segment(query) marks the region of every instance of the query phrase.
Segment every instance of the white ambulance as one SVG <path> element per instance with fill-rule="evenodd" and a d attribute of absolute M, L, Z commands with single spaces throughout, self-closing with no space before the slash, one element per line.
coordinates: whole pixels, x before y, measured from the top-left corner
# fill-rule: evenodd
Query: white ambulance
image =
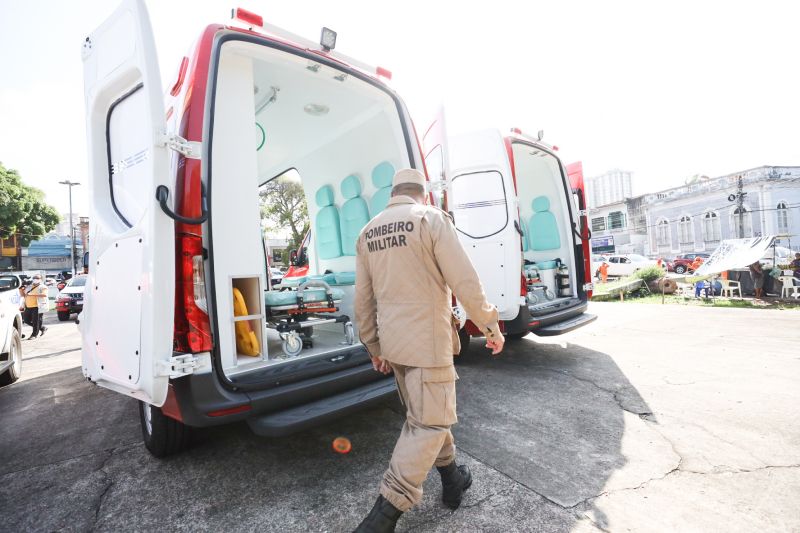
<path fill-rule="evenodd" d="M 143 0 L 124 0 L 119 9 L 83 42 L 92 229 L 89 277 L 81 320 L 83 371 L 88 380 L 139 400 L 142 431 L 147 448 L 157 457 L 176 452 L 188 445 L 188 428 L 244 420 L 259 435 L 280 435 L 314 425 L 394 394 L 394 379 L 374 372 L 352 322 L 356 238 L 362 226 L 386 206 L 395 168 L 425 168 L 413 123 L 400 97 L 383 82 L 392 74 L 383 68 L 371 68 L 334 51 L 335 33 L 325 28 L 318 44 L 265 23 L 258 14 L 235 9 L 236 25 L 209 25 L 181 64 L 174 79 L 163 92 L 152 31 Z M 314 239 L 308 252 L 309 276 L 297 277 L 293 290 L 270 290 L 260 224 L 259 189 L 274 179 L 299 180 L 306 194 Z"/>
<path fill-rule="evenodd" d="M 495 129 L 448 137 L 443 109 L 424 134 L 426 165 L 435 203 L 452 215 L 458 234 L 478 273 L 490 302 L 496 305 L 499 311 L 502 329 L 509 340 L 521 339 L 530 332 L 543 336 L 560 335 L 589 323 L 597 317 L 586 312 L 592 289 L 591 280 L 589 234 L 586 219 L 582 171 L 578 163 L 570 173 L 555 153 L 558 149 L 543 142 L 542 135 L 531 137 L 515 129 L 505 136 Z M 470 337 L 482 335 L 460 308 L 463 326 L 460 332 L 462 352 L 467 350 Z"/>

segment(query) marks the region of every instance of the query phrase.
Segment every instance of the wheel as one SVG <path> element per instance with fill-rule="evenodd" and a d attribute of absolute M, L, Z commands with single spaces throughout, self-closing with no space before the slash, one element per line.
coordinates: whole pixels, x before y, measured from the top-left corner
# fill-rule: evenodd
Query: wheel
<path fill-rule="evenodd" d="M 303 343 L 301 337 L 295 332 L 293 331 L 285 335 L 284 340 L 282 344 L 282 348 L 285 354 L 290 357 L 294 357 L 300 354 L 303 348 Z"/>
<path fill-rule="evenodd" d="M 8 385 L 18 380 L 21 374 L 22 348 L 20 331 L 13 327 L 11 342 L 9 348 L 8 358 L 12 363 L 10 367 L 0 376 L 0 386 L 4 385 Z"/>
<path fill-rule="evenodd" d="M 189 447 L 191 436 L 191 428 L 180 422 L 164 415 L 161 409 L 141 401 L 139 402 L 140 420 L 144 444 L 151 454 L 156 457 L 165 457 L 182 451 Z"/>
<path fill-rule="evenodd" d="M 505 336 L 506 340 L 513 341 L 517 341 L 522 339 L 527 336 L 529 332 L 527 331 L 521 331 L 523 332 L 507 333 Z"/>
<path fill-rule="evenodd" d="M 70 317 L 70 313 L 67 311 L 59 311 L 57 312 L 58 320 L 61 321 L 68 321 Z"/>
<path fill-rule="evenodd" d="M 679 265 L 675 267 L 675 272 L 678 274 L 683 274 L 687 271 L 687 267 L 683 265 Z"/>
<path fill-rule="evenodd" d="M 465 355 L 469 350 L 471 337 L 464 327 L 458 330 L 458 335 L 460 343 L 460 347 L 459 356 L 456 360 L 457 362 L 460 357 L 466 356 Z"/>
<path fill-rule="evenodd" d="M 350 321 L 344 324 L 345 339 L 348 345 L 353 345 L 355 341 L 354 326 Z"/>

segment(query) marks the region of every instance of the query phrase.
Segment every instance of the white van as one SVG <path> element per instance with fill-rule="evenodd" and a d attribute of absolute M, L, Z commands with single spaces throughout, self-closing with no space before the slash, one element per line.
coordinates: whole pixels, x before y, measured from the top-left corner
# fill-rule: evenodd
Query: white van
<path fill-rule="evenodd" d="M 452 215 L 461 240 L 478 272 L 489 301 L 497 306 L 503 330 L 509 340 L 519 339 L 531 332 L 543 336 L 562 334 L 587 324 L 597 317 L 586 313 L 592 287 L 588 234 L 583 196 L 583 181 L 579 169 L 572 178 L 551 146 L 516 129 L 506 136 L 494 129 L 453 136 L 447 136 L 443 110 L 424 135 L 426 161 L 435 203 Z M 470 336 L 480 335 L 478 328 L 467 318 L 461 330 L 462 350 L 466 350 Z"/>
<path fill-rule="evenodd" d="M 384 69 L 368 67 L 333 51 L 336 33 L 324 29 L 320 45 L 264 23 L 258 15 L 239 9 L 234 14 L 246 27 L 208 25 L 163 95 L 151 26 L 142 0 L 124 0 L 120 8 L 83 43 L 90 176 L 91 266 L 80 325 L 83 338 L 83 373 L 93 382 L 139 400 L 144 442 L 157 457 L 185 448 L 189 428 L 244 420 L 259 435 L 284 435 L 373 403 L 394 393 L 394 380 L 374 371 L 352 322 L 356 237 L 365 223 L 386 206 L 395 168 L 424 168 L 413 124 L 400 97 L 381 81 L 392 75 Z M 259 188 L 272 179 L 299 180 L 305 192 L 314 239 L 309 250 L 309 275 L 289 291 L 270 290 L 260 225 Z"/>

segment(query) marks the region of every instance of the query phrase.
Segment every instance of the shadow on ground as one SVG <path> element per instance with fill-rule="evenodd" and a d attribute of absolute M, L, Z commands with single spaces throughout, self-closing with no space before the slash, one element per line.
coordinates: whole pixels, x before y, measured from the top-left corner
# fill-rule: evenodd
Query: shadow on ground
<path fill-rule="evenodd" d="M 2 464 L 0 468 L 0 493 L 6 530 L 165 530 L 208 531 L 351 531 L 371 506 L 403 420 L 399 403 L 393 401 L 316 429 L 281 439 L 258 439 L 242 424 L 196 431 L 193 449 L 165 461 L 152 458 L 140 443 L 137 408 L 134 400 L 85 383 L 78 367 L 0 389 Z M 669 469 L 626 452 L 628 439 L 648 441 L 643 448 L 668 446 L 641 419 L 653 420 L 649 408 L 608 355 L 576 346 L 542 345 L 523 338 L 494 360 L 474 340 L 472 353 L 458 363 L 459 424 L 454 428 L 461 459 L 472 467 L 476 481 L 458 512 L 452 514 L 440 504 L 438 474 L 428 476 L 423 504 L 402 518 L 398 530 L 433 531 L 569 531 L 578 524 L 595 529 L 585 516 L 588 501 L 610 487 L 632 487 Z M 335 454 L 330 442 L 340 434 L 351 439 L 354 451 L 346 455 Z M 594 523 L 603 527 L 603 515 L 595 510 Z M 624 477 L 614 474 L 627 464 Z"/>

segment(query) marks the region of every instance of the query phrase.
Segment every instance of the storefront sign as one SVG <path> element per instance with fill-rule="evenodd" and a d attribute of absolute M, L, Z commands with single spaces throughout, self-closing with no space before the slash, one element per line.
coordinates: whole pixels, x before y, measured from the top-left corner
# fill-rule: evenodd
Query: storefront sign
<path fill-rule="evenodd" d="M 615 251 L 614 238 L 613 236 L 602 236 L 600 237 L 595 237 L 591 239 L 591 247 L 592 253 L 612 253 Z"/>

